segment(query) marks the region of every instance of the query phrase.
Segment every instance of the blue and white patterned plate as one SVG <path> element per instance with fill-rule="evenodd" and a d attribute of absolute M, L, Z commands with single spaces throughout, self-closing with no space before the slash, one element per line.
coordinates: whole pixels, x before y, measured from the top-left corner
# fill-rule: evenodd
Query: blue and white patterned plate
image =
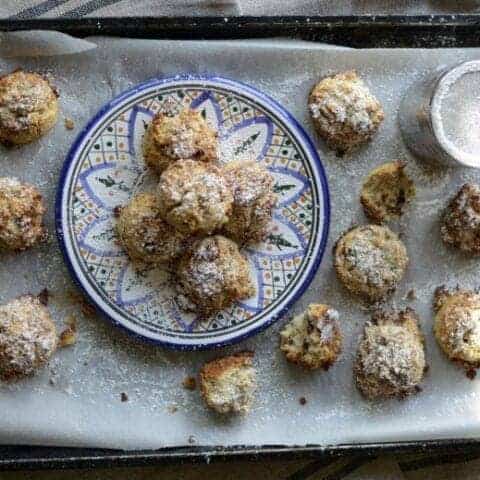
<path fill-rule="evenodd" d="M 272 99 L 251 87 L 224 78 L 186 75 L 167 79 L 152 80 L 122 94 L 101 109 L 81 133 L 70 150 L 61 176 L 56 215 L 60 244 L 72 275 L 98 309 L 116 324 L 143 338 L 168 346 L 185 349 L 206 348 L 233 343 L 259 331 L 278 319 L 303 292 L 311 281 L 320 263 L 327 239 L 329 222 L 329 200 L 327 183 L 323 168 L 312 142 L 294 118 Z M 157 111 L 177 111 L 185 107 L 200 110 L 210 124 L 219 131 L 221 150 L 228 153 L 228 159 L 254 158 L 268 168 L 276 180 L 275 188 L 279 196 L 271 233 L 266 241 L 245 251 L 250 263 L 256 290 L 255 296 L 207 320 L 202 320 L 179 309 L 169 274 L 156 268 L 134 266 L 119 246 L 115 231 L 115 207 L 126 204 L 136 192 L 154 187 L 155 176 L 145 168 L 141 145 L 146 126 Z"/>

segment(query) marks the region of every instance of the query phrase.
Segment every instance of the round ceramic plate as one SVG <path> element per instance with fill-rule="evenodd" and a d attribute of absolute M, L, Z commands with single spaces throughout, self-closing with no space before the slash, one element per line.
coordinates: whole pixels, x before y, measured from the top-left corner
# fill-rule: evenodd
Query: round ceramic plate
<path fill-rule="evenodd" d="M 60 243 L 72 275 L 98 309 L 117 324 L 137 335 L 163 345 L 186 349 L 205 348 L 233 343 L 257 332 L 275 321 L 304 292 L 319 266 L 327 239 L 329 220 L 329 200 L 327 183 L 322 165 L 312 142 L 294 118 L 272 99 L 253 88 L 225 78 L 188 75 L 150 81 L 127 91 L 102 108 L 81 133 L 70 150 L 61 176 L 56 213 Z M 265 242 L 244 250 L 249 261 L 256 294 L 209 319 L 202 319 L 181 309 L 169 274 L 161 269 L 132 264 L 117 242 L 115 227 L 115 208 L 127 204 L 136 193 L 154 188 L 157 179 L 144 165 L 141 144 L 146 127 L 156 112 L 177 112 L 186 107 L 198 110 L 219 133 L 223 161 L 253 158 L 264 165 L 275 177 L 275 188 L 279 199 L 274 214 L 271 232 Z"/>

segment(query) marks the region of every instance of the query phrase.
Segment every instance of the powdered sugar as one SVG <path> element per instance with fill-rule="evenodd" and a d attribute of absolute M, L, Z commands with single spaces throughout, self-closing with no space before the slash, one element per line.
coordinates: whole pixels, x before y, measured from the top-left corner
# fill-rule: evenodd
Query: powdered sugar
<path fill-rule="evenodd" d="M 6 378 L 33 374 L 36 369 L 47 361 L 55 349 L 57 341 L 55 328 L 45 307 L 42 306 L 37 298 L 29 296 L 25 296 L 14 300 L 0 307 L 0 376 Z"/>

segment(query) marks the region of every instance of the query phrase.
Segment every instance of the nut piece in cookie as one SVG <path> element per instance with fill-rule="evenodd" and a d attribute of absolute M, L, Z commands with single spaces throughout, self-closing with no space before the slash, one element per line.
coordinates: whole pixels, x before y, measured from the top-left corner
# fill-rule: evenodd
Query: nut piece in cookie
<path fill-rule="evenodd" d="M 354 375 L 358 389 L 368 399 L 373 399 L 394 397 L 401 398 L 418 392 L 426 371 L 424 338 L 419 326 L 418 318 L 414 311 L 408 308 L 404 311 L 387 313 L 380 312 L 373 316 L 372 320 L 366 323 L 363 336 L 359 344 L 354 369 Z"/>
<path fill-rule="evenodd" d="M 46 363 L 55 351 L 57 346 L 57 332 L 47 307 L 42 304 L 38 298 L 30 295 L 25 295 L 0 306 L 0 379 L 9 380 L 31 375 Z"/>
<path fill-rule="evenodd" d="M 236 243 L 220 235 L 198 239 L 181 259 L 177 271 L 178 286 L 181 293 L 187 297 L 189 301 L 196 305 L 203 316 L 208 316 L 232 305 L 235 301 L 247 298 L 254 294 L 254 289 L 251 279 L 248 261 L 240 252 Z"/>
<path fill-rule="evenodd" d="M 470 376 L 480 365 L 480 294 L 473 291 L 457 289 L 449 291 L 442 286 L 435 291 L 434 308 L 435 312 L 434 333 L 438 343 L 448 358 L 466 369 Z"/>
<path fill-rule="evenodd" d="M 163 113 L 158 113 L 148 127 L 144 137 L 143 150 L 146 163 L 156 172 L 160 173 L 177 160 L 184 159 L 190 159 L 202 162 L 215 162 L 218 158 L 218 133 L 210 127 L 199 111 L 185 109 L 175 116 L 169 116 Z"/>
<path fill-rule="evenodd" d="M 209 234 L 221 228 L 226 224 L 232 211 L 233 197 L 220 168 L 212 164 L 197 162 L 193 160 L 182 160 L 174 163 L 162 173 L 157 190 L 159 207 L 165 221 L 185 234 Z"/>
<path fill-rule="evenodd" d="M 233 194 L 233 210 L 229 220 L 224 227 L 225 234 L 240 244 L 260 242 L 267 236 L 273 212 L 277 199 L 274 189 L 274 179 L 267 169 L 257 162 L 253 161 L 236 161 L 228 164 L 224 169 L 224 174 Z"/>
<path fill-rule="evenodd" d="M 34 185 L 22 183 L 17 179 L 3 176 L 0 180 L 0 249 L 14 251 L 20 251 L 25 250 L 46 239 L 46 230 L 43 224 L 43 218 L 46 211 L 42 196 Z"/>
<path fill-rule="evenodd" d="M 395 233 L 386 227 L 375 225 L 368 225 L 354 228 L 347 232 L 337 241 L 334 251 L 334 264 L 338 277 L 348 290 L 369 302 L 375 302 L 381 300 L 387 295 L 394 291 L 399 281 L 403 278 L 408 262 L 408 255 L 404 245 Z"/>
<path fill-rule="evenodd" d="M 20 69 L 0 78 L 0 142 L 12 145 L 17 145 L 29 143 L 37 139 L 43 135 L 55 125 L 58 115 L 58 94 L 45 78 L 38 74 L 25 72 Z"/>
<path fill-rule="evenodd" d="M 117 225 L 117 233 L 121 244 L 131 259 L 147 263 L 158 264 L 170 262 L 182 253 L 185 245 L 185 235 L 177 231 L 161 218 L 158 203 L 155 195 L 150 193 L 144 193 L 134 196 L 128 205 L 120 209 Z"/>
<path fill-rule="evenodd" d="M 402 215 L 405 206 L 415 194 L 414 184 L 404 171 L 406 164 L 399 161 L 384 164 L 371 171 L 365 181 L 362 187 L 360 199 L 362 205 L 366 216 L 375 223 L 382 223 L 393 219 Z"/>
<path fill-rule="evenodd" d="M 201 370 L 200 375 L 200 387 L 202 396 L 207 406 L 220 414 L 236 413 L 244 414 L 249 412 L 254 399 L 254 393 L 256 389 L 256 377 L 254 368 L 252 362 L 253 356 L 253 352 L 243 352 L 211 361 L 205 364 Z"/>
<path fill-rule="evenodd" d="M 308 369 L 322 368 L 326 371 L 337 359 L 342 349 L 342 336 L 338 322 L 338 312 L 325 304 L 311 304 L 305 312 L 293 318 L 280 333 L 280 348 L 284 353 L 288 361 L 298 364 Z"/>
<path fill-rule="evenodd" d="M 450 202 L 444 213 L 441 228 L 441 236 L 444 242 L 466 252 L 474 254 L 480 254 L 480 188 L 477 184 L 465 183 Z"/>
<path fill-rule="evenodd" d="M 380 102 L 373 96 L 364 82 L 360 79 L 355 71 L 350 71 L 324 78 L 312 90 L 309 99 L 309 108 L 315 129 L 325 141 L 329 147 L 341 154 L 348 152 L 369 141 L 377 131 L 384 118 L 384 114 Z"/>

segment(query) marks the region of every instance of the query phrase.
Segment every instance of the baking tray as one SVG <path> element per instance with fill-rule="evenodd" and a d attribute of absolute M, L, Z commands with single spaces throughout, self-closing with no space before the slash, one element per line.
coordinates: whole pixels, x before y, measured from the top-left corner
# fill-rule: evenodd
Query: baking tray
<path fill-rule="evenodd" d="M 149 17 L 15 20 L 0 20 L 0 31 L 25 30 L 58 30 L 74 36 L 105 35 L 141 38 L 196 39 L 229 39 L 287 37 L 361 48 L 389 48 L 480 47 L 480 15 L 443 15 L 439 16 L 360 16 L 338 17 L 247 17 L 155 18 Z M 264 446 L 239 446 L 231 448 L 215 448 L 193 447 L 169 448 L 152 451 L 138 451 L 128 452 L 100 449 L 19 446 L 0 446 L 0 469 L 4 470 L 150 466 L 158 464 L 187 463 L 204 463 L 216 461 L 280 459 L 284 460 L 317 459 L 320 467 L 344 455 L 364 458 L 387 454 L 433 454 L 447 460 L 474 458 L 480 455 L 480 437 L 476 439 L 448 439 L 425 441 L 318 446 L 314 445 L 298 447 Z"/>

